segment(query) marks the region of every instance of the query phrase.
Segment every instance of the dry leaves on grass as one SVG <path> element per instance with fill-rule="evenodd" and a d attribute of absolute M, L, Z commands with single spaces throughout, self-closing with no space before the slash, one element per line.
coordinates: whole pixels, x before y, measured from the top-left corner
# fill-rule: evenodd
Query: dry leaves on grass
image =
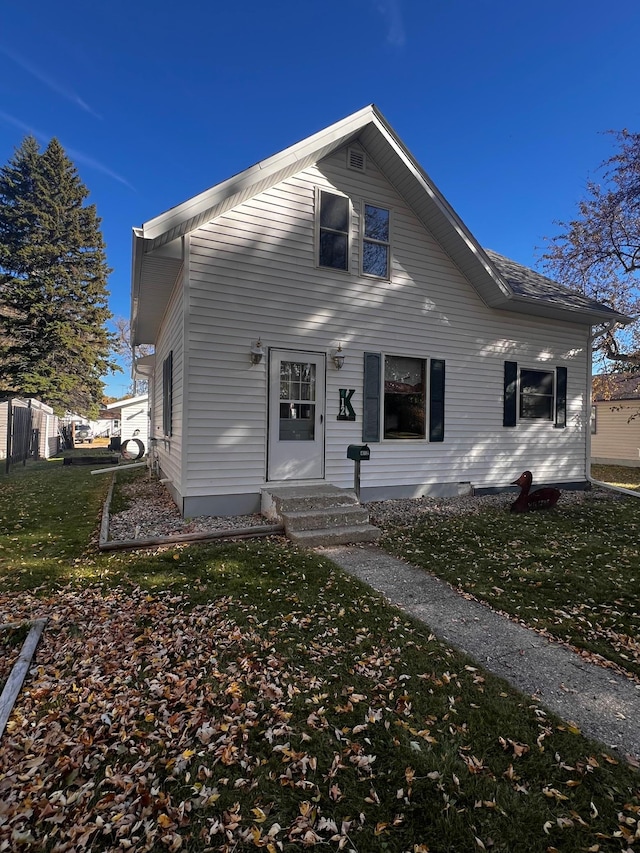
<path fill-rule="evenodd" d="M 538 737 L 527 744 L 505 733 L 491 759 L 473 747 L 470 725 L 463 717 L 462 682 L 468 682 L 478 703 L 483 701 L 486 677 L 469 665 L 459 674 L 442 664 L 454 656 L 430 636 L 419 642 L 432 655 L 433 668 L 411 677 L 404 669 L 407 651 L 417 647 L 412 628 L 393 615 L 379 640 L 364 626 L 339 639 L 336 624 L 346 616 L 342 597 L 333 598 L 332 579 L 318 592 L 316 609 L 303 609 L 295 592 L 287 595 L 285 575 L 278 592 L 286 609 L 267 621 L 252 599 L 224 597 L 192 607 L 186 597 L 171 591 L 152 594 L 139 588 L 65 587 L 50 598 L 0 596 L 0 612 L 11 609 L 15 619 L 49 617 L 29 678 L 14 710 L 0 752 L 0 852 L 43 848 L 58 853 L 88 850 L 149 851 L 265 849 L 268 853 L 321 844 L 335 850 L 360 848 L 378 838 L 390 841 L 428 807 L 428 825 L 440 820 L 444 828 L 451 808 L 477 838 L 490 849 L 490 833 L 481 831 L 506 815 L 495 796 L 503 789 L 527 802 L 536 782 L 522 776 L 528 754 L 549 752 L 553 729 L 542 709 L 536 709 Z M 558 764 L 542 792 L 559 819 L 587 828 L 589 813 L 570 808 L 573 791 L 587 786 L 599 763 L 594 758 L 570 765 Z M 614 831 L 633 834 L 639 828 L 634 797 L 627 797 Z M 381 764 L 406 741 L 410 758 L 390 780 Z M 419 694 L 433 696 L 432 713 L 414 713 Z M 338 673 L 342 657 L 350 659 L 349 682 Z M 282 637 L 291 643 L 285 655 Z"/>
<path fill-rule="evenodd" d="M 26 845 L 50 846 L 57 853 L 87 849 L 150 850 L 159 842 L 171 851 L 195 844 L 221 851 L 243 843 L 277 852 L 286 840 L 309 846 L 323 840 L 343 848 L 353 821 L 336 822 L 323 816 L 310 799 L 319 800 L 318 786 L 309 778 L 317 768 L 317 757 L 292 744 L 289 705 L 305 689 L 310 696 L 305 741 L 328 725 L 322 706 L 321 681 L 283 660 L 275 650 L 269 633 L 239 626 L 228 614 L 230 598 L 188 609 L 185 598 L 170 593 L 151 595 L 140 589 L 64 589 L 48 601 L 22 597 L 22 616 L 50 616 L 27 686 L 16 705 L 0 755 L 0 852 Z M 277 758 L 274 790 L 289 787 L 306 795 L 294 820 L 281 827 L 259 785 L 260 772 L 264 762 L 264 745 Z M 330 776 L 337 780 L 332 797 L 339 799 L 339 776 L 347 770 L 361 779 L 370 778 L 375 757 L 347 740 L 336 749 Z M 314 653 L 323 657 L 330 650 L 318 648 Z M 17 603 L 0 599 L 0 608 Z"/>

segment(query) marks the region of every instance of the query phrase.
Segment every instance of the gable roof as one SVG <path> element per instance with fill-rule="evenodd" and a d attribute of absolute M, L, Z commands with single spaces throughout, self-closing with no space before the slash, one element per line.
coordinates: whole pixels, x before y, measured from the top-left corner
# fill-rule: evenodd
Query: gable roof
<path fill-rule="evenodd" d="M 530 270 L 531 276 L 514 273 L 509 281 L 503 264 L 482 249 L 441 193 L 373 104 L 338 122 L 148 221 L 133 231 L 131 339 L 134 345 L 154 342 L 172 290 L 182 270 L 182 237 L 233 207 L 357 140 L 471 283 L 487 306 L 589 325 L 610 321 L 629 322 L 627 318 L 598 303 L 569 299 L 566 290 L 557 285 L 555 294 L 545 282 L 554 283 Z M 522 272 L 527 268 L 508 262 Z"/>

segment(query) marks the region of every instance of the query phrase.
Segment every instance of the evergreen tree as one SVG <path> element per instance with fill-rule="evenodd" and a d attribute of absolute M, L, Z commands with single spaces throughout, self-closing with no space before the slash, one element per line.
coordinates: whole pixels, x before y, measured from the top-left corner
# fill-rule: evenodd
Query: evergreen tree
<path fill-rule="evenodd" d="M 106 284 L 109 273 L 99 219 L 94 205 L 84 205 L 89 193 L 57 139 L 53 139 L 42 153 L 34 137 L 26 137 L 12 159 L 0 171 L 0 393 L 13 393 L 41 398 L 59 413 L 69 410 L 91 415 L 97 411 L 103 392 L 102 375 L 117 368 L 111 356 L 113 338 L 104 325 L 110 317 Z"/>

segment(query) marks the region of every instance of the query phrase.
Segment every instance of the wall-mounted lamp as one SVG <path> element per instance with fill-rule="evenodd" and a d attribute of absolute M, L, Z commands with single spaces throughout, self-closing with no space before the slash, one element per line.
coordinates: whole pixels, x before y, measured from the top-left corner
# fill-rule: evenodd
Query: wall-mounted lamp
<path fill-rule="evenodd" d="M 250 352 L 251 362 L 254 366 L 261 362 L 264 355 L 264 350 L 260 338 L 259 338 L 254 345 L 252 345 Z"/>
<path fill-rule="evenodd" d="M 337 349 L 330 355 L 337 370 L 340 370 L 343 366 L 345 359 L 345 355 L 342 349 L 341 344 L 339 344 Z"/>

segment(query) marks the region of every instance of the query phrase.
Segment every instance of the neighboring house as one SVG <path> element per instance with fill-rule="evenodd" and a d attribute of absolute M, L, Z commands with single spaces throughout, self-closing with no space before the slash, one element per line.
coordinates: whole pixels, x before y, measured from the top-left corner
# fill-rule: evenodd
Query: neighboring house
<path fill-rule="evenodd" d="M 591 430 L 591 462 L 598 464 L 613 464 L 640 468 L 640 373 L 597 375 L 593 380 L 593 400 Z"/>
<path fill-rule="evenodd" d="M 163 477 L 183 514 L 239 514 L 259 509 L 261 489 L 275 483 L 329 483 L 343 488 L 354 485 L 354 462 L 346 457 L 348 445 L 368 444 L 371 458 L 361 464 L 362 500 L 457 493 L 470 485 L 479 490 L 504 488 L 527 468 L 536 480 L 575 486 L 585 482 L 588 466 L 590 330 L 593 325 L 627 318 L 495 253 L 483 250 L 375 107 L 368 107 L 133 229 L 132 344 L 155 344 L 155 356 L 144 360 L 142 375 L 150 377 L 151 431 Z"/>
<path fill-rule="evenodd" d="M 90 422 L 96 438 L 110 438 L 120 433 L 120 416 L 118 408 L 113 411 L 109 411 L 105 409 L 100 410 L 96 419 Z"/>
<path fill-rule="evenodd" d="M 46 459 L 57 454 L 60 447 L 59 419 L 48 405 L 34 398 L 22 398 L 14 397 L 0 400 L 0 460 L 16 458 L 16 453 L 23 458 L 33 457 Z"/>
<path fill-rule="evenodd" d="M 148 395 L 145 394 L 112 402 L 105 407 L 109 411 L 119 411 L 120 423 L 120 434 L 121 444 L 130 439 L 135 438 L 142 442 L 145 454 L 149 447 L 149 406 Z"/>

